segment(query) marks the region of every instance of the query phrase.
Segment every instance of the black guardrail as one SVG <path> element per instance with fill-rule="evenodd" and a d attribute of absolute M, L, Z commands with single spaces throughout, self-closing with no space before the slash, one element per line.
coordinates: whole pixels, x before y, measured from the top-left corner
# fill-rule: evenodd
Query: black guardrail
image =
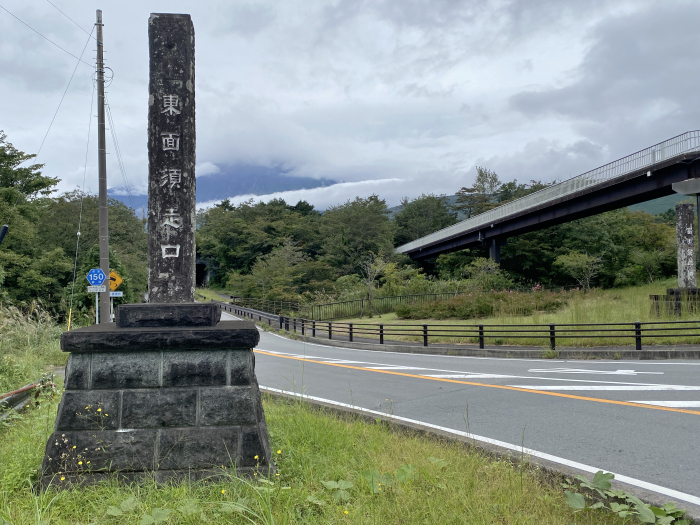
<path fill-rule="evenodd" d="M 264 323 L 284 331 L 317 337 L 327 337 L 330 341 L 335 336 L 344 336 L 351 342 L 358 338 L 377 340 L 381 345 L 394 337 L 410 337 L 409 342 L 416 342 L 426 346 L 437 338 L 476 343 L 483 349 L 487 339 L 498 345 L 498 340 L 511 339 L 548 340 L 548 346 L 555 351 L 558 339 L 578 339 L 583 341 L 594 339 L 624 339 L 634 342 L 636 350 L 642 350 L 644 340 L 659 338 L 697 337 L 700 344 L 700 321 L 631 322 L 627 323 L 532 324 L 512 325 L 495 324 L 453 325 L 446 324 L 428 325 L 350 323 L 316 320 L 277 315 L 236 305 L 213 301 L 220 305 L 222 310 L 241 317 Z"/>

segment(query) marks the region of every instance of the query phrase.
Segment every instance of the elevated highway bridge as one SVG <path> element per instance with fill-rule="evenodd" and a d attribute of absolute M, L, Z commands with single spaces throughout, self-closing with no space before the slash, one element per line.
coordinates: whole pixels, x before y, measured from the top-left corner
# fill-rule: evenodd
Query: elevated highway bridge
<path fill-rule="evenodd" d="M 500 248 L 508 238 L 562 223 L 673 194 L 672 184 L 689 179 L 700 178 L 700 130 L 687 132 L 592 170 L 465 220 L 396 248 L 396 252 L 406 254 L 415 260 L 431 258 L 444 253 L 485 245 L 489 247 L 490 257 L 498 261 L 500 257 Z"/>

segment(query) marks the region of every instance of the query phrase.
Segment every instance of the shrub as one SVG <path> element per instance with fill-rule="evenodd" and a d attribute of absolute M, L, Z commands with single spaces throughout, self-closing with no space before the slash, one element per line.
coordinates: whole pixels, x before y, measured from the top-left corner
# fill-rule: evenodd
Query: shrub
<path fill-rule="evenodd" d="M 496 315 L 523 316 L 531 315 L 537 311 L 550 313 L 555 312 L 568 303 L 565 295 L 538 289 L 532 292 L 517 292 L 508 290 L 485 292 L 476 292 L 450 299 L 421 304 L 400 305 L 396 309 L 396 316 L 401 319 L 472 319 L 488 317 Z"/>

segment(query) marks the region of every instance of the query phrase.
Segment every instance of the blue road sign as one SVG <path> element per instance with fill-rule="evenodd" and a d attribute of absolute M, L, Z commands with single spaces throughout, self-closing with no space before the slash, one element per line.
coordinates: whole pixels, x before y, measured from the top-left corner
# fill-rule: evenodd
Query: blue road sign
<path fill-rule="evenodd" d="M 94 268 L 89 271 L 87 275 L 87 279 L 90 284 L 94 286 L 97 285 L 101 285 L 107 278 L 104 272 L 99 268 Z"/>

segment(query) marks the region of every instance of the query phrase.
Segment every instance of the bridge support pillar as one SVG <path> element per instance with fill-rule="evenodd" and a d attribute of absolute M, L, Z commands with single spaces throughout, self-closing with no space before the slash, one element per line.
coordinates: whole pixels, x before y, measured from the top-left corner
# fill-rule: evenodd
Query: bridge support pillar
<path fill-rule="evenodd" d="M 504 240 L 497 237 L 495 237 L 489 240 L 489 258 L 493 260 L 497 263 L 500 263 L 500 248 L 505 244 Z"/>

